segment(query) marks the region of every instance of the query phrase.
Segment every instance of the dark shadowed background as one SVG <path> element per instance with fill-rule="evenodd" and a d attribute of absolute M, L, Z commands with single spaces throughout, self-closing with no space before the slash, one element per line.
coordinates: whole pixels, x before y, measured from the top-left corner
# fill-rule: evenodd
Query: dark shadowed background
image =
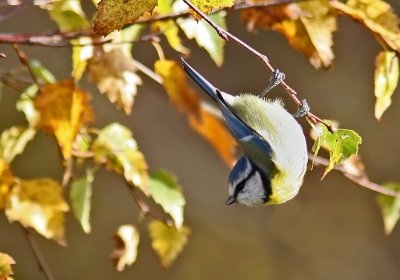
<path fill-rule="evenodd" d="M 208 143 L 191 129 L 185 117 L 170 104 L 161 86 L 142 75 L 145 84 L 140 88 L 131 116 L 125 116 L 90 84 L 84 81 L 83 86 L 94 94 L 93 106 L 97 115 L 96 125 L 102 127 L 116 120 L 133 129 L 134 135 L 152 170 L 163 168 L 176 174 L 184 190 L 187 202 L 185 221 L 192 231 L 188 245 L 169 270 L 162 270 L 156 255 L 151 248 L 146 227 L 141 230 L 142 235 L 137 263 L 120 273 L 115 272 L 109 257 L 114 245 L 111 236 L 120 224 L 135 222 L 137 215 L 137 208 L 120 179 L 115 175 L 104 170 L 98 173 L 94 183 L 92 218 L 92 233 L 86 236 L 70 212 L 67 216 L 67 234 L 68 247 L 64 248 L 35 234 L 36 239 L 57 279 L 254 279 L 400 279 L 400 231 L 396 228 L 391 236 L 385 236 L 375 193 L 355 185 L 334 171 L 321 181 L 322 170 L 318 168 L 306 174 L 305 181 L 299 195 L 287 204 L 271 207 L 247 208 L 236 205 L 228 207 L 224 204 L 227 194 L 226 182 L 229 170 Z M 334 36 L 335 66 L 327 71 L 315 71 L 301 54 L 289 47 L 282 35 L 271 32 L 247 33 L 243 24 L 239 23 L 237 12 L 228 17 L 228 28 L 239 37 L 270 57 L 272 64 L 286 73 L 288 83 L 309 101 L 313 112 L 322 117 L 339 120 L 342 127 L 356 130 L 363 138 L 360 152 L 371 180 L 381 183 L 388 181 L 400 181 L 400 135 L 398 127 L 400 116 L 400 96 L 395 94 L 392 105 L 379 123 L 373 117 L 374 104 L 373 87 L 374 62 L 380 48 L 370 33 L 353 21 L 341 18 L 338 25 L 339 30 Z M 230 93 L 259 92 L 266 86 L 269 77 L 260 61 L 232 43 L 227 43 L 224 66 L 218 69 L 204 51 L 190 42 L 185 43 L 193 49 L 188 61 L 218 87 Z M 14 174 L 25 179 L 48 176 L 60 180 L 62 176 L 62 168 L 57 148 L 52 137 L 39 133 L 23 155 L 17 158 L 12 166 Z M 19 225 L 8 223 L 5 214 L 0 213 L 0 250 L 13 256 L 17 263 L 15 267 L 15 279 L 43 279 Z M 29 32 L 49 30 L 55 27 L 43 10 L 31 8 L 1 24 L 1 32 Z M 39 47 L 23 47 L 29 57 L 39 59 L 60 79 L 68 78 L 70 67 L 70 50 Z M 25 118 L 13 108 L 19 94 L 6 89 L 0 99 L 0 131 L 16 124 L 25 125 Z M 148 42 L 134 46 L 134 56 L 151 68 L 157 54 Z M 19 65 L 18 59 L 9 47 L 1 45 L 0 49 L 9 57 L 0 61 L 2 70 Z M 296 110 L 293 103 L 278 86 L 270 96 L 282 96 L 290 110 Z M 303 126 L 307 135 L 310 128 L 304 121 Z M 178 58 L 172 51 L 167 57 Z"/>

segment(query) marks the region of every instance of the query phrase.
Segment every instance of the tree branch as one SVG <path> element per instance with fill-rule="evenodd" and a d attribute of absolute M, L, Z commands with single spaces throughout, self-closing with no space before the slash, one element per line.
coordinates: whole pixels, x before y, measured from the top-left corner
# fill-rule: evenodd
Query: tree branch
<path fill-rule="evenodd" d="M 370 181 L 365 175 L 358 176 L 351 173 L 342 166 L 337 166 L 333 169 L 340 172 L 344 176 L 360 186 L 371 190 L 382 194 L 394 197 L 396 197 L 400 196 L 400 192 L 395 191 L 387 188 L 383 186 Z M 309 152 L 308 156 L 310 161 L 314 161 L 314 165 L 319 166 L 325 166 L 325 167 L 329 165 L 329 160 L 319 156 L 315 156 L 315 160 L 313 154 Z"/>
<path fill-rule="evenodd" d="M 269 61 L 267 56 L 259 52 L 229 32 L 220 27 L 213 22 L 208 16 L 203 13 L 195 6 L 191 2 L 187 0 L 182 0 L 193 10 L 212 27 L 216 30 L 217 34 L 223 39 L 227 41 L 231 40 L 251 53 L 257 57 L 262 60 L 262 61 L 267 67 L 273 73 L 275 70 Z M 297 92 L 292 88 L 283 80 L 280 84 L 294 101 L 299 107 L 302 103 L 297 96 Z M 329 131 L 333 131 L 332 127 L 321 119 L 312 113 L 308 111 L 307 117 L 311 122 L 315 124 L 318 122 L 323 124 L 327 127 Z"/>
<path fill-rule="evenodd" d="M 47 280 L 53 280 L 55 279 L 48 265 L 41 252 L 34 239 L 30 230 L 31 229 L 25 228 L 22 224 L 18 224 L 21 226 L 22 231 L 23 231 L 27 241 L 34 256 L 40 271 L 41 271 Z"/>

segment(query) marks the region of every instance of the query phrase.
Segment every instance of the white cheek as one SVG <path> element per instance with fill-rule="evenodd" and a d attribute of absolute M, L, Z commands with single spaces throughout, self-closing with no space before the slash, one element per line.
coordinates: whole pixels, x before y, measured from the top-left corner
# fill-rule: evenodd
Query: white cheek
<path fill-rule="evenodd" d="M 257 171 L 254 175 L 249 178 L 244 189 L 243 188 L 243 192 L 239 193 L 237 199 L 239 203 L 248 206 L 256 206 L 262 204 L 263 204 L 264 200 L 265 193 L 260 174 Z"/>

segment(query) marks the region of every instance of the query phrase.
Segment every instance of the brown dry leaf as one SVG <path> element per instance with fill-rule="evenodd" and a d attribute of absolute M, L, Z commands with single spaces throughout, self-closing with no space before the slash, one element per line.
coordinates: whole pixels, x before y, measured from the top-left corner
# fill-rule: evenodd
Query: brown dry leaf
<path fill-rule="evenodd" d="M 0 280 L 11 280 L 10 276 L 13 275 L 13 271 L 11 265 L 15 264 L 16 263 L 14 259 L 10 256 L 8 254 L 2 253 L 0 251 Z"/>
<path fill-rule="evenodd" d="M 213 114 L 202 108 L 200 112 L 200 116 L 198 118 L 194 117 L 190 117 L 190 123 L 194 129 L 206 139 L 214 148 L 223 159 L 228 166 L 232 166 L 236 163 L 236 158 L 237 144 L 233 137 L 230 133 L 226 128 L 222 121 Z"/>
<path fill-rule="evenodd" d="M 7 164 L 4 160 L 0 158 L 0 209 L 3 209 L 7 207 L 10 193 L 12 185 L 14 184 L 14 178 L 12 173 Z"/>
<path fill-rule="evenodd" d="M 133 264 L 136 260 L 137 256 L 137 250 L 139 242 L 139 236 L 140 238 L 139 232 L 136 226 L 132 225 L 123 225 L 118 228 L 117 232 L 113 235 L 113 239 L 114 239 L 116 243 L 116 247 L 113 251 L 111 257 L 113 260 L 117 271 L 124 271 L 125 266 L 129 266 Z"/>
<path fill-rule="evenodd" d="M 104 52 L 99 55 L 97 55 L 90 59 L 88 68 L 89 74 L 89 78 L 96 83 L 101 93 L 106 93 L 109 99 L 112 103 L 116 103 L 118 107 L 122 109 L 126 114 L 130 114 L 135 97 L 137 93 L 137 86 L 142 84 L 142 80 L 136 73 L 136 68 L 131 57 L 126 54 L 122 49 L 115 48 L 108 52 Z"/>
<path fill-rule="evenodd" d="M 152 242 L 152 247 L 156 252 L 160 259 L 161 263 L 163 267 L 168 268 L 177 257 L 182 251 L 188 240 L 188 237 L 190 233 L 190 229 L 184 225 L 179 231 L 176 227 L 170 227 L 159 221 L 155 220 L 150 222 L 148 226 L 149 231 Z"/>
<path fill-rule="evenodd" d="M 285 6 L 257 10 L 252 10 L 242 13 L 242 19 L 246 21 L 249 28 L 260 27 L 266 29 L 272 29 L 282 33 L 288 40 L 292 47 L 301 51 L 305 56 L 309 58 L 310 62 L 315 68 L 331 67 L 334 56 L 332 49 L 333 41 L 332 35 L 336 28 L 336 19 L 331 10 L 328 0 L 314 0 L 296 4 L 293 3 Z"/>
<path fill-rule="evenodd" d="M 199 99 L 195 92 L 189 87 L 186 79 L 186 75 L 183 70 L 181 66 L 176 61 L 170 60 L 159 60 L 155 62 L 155 72 L 162 77 L 163 81 L 163 86 L 172 102 L 181 110 L 187 113 L 193 114 L 197 114 L 199 111 Z"/>
<path fill-rule="evenodd" d="M 396 52 L 400 52 L 399 19 L 393 11 L 392 7 L 386 2 L 381 0 L 350 0 L 345 4 L 334 0 L 330 2 L 330 6 L 360 22 L 373 32 L 380 43 L 392 50 Z"/>
<path fill-rule="evenodd" d="M 260 28 L 268 30 L 272 28 L 275 23 L 281 22 L 285 20 L 295 20 L 304 15 L 302 11 L 298 5 L 292 3 L 285 5 L 274 6 L 263 8 L 259 8 L 247 9 L 240 11 L 240 16 L 241 20 L 245 22 L 247 26 L 248 30 L 252 31 L 256 28 Z M 252 1 L 247 1 L 245 2 L 256 3 L 260 2 L 264 3 L 273 2 L 277 2 L 274 0 L 267 1 L 263 0 L 254 0 Z"/>
<path fill-rule="evenodd" d="M 157 0 L 123 0 L 125 1 L 117 0 L 102 0 L 98 5 L 98 13 L 96 18 L 94 22 L 94 31 L 99 34 L 106 35 L 117 29 L 121 29 L 123 26 L 134 22 L 141 16 L 146 12 L 151 12 L 157 4 Z"/>
<path fill-rule="evenodd" d="M 53 180 L 48 178 L 30 180 L 22 180 L 12 188 L 9 199 L 9 204 L 6 209 L 6 215 L 10 221 L 17 221 L 26 227 L 32 227 L 39 233 L 49 239 L 53 239 L 60 244 L 65 245 L 64 230 L 64 226 L 65 214 L 69 209 L 68 205 L 63 197 L 63 189 L 60 184 Z"/>
<path fill-rule="evenodd" d="M 75 87 L 73 80 L 66 80 L 44 86 L 40 92 L 35 98 L 34 103 L 36 110 L 40 112 L 40 119 L 37 125 L 37 127 L 54 134 L 61 149 L 64 158 L 67 159 L 71 158 L 72 154 L 72 146 L 76 136 L 84 124 L 93 122 L 93 113 L 89 103 L 90 98 L 89 94 Z"/>

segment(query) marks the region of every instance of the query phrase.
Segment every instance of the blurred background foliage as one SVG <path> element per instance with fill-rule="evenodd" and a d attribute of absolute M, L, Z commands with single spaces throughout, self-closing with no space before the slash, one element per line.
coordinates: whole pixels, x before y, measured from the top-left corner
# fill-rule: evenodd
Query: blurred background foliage
<path fill-rule="evenodd" d="M 85 179 L 93 184 L 90 226 L 79 223 L 70 210 L 66 215 L 65 248 L 44 238 L 35 232 L 31 233 L 56 279 L 205 279 L 338 279 L 399 279 L 400 243 L 396 227 L 391 235 L 385 235 L 376 193 L 362 188 L 333 171 L 320 181 L 324 169 L 317 167 L 307 174 L 299 196 L 285 205 L 257 208 L 225 207 L 229 154 L 222 152 L 223 160 L 207 142 L 192 130 L 193 120 L 189 123 L 186 116 L 197 110 L 197 101 L 183 105 L 165 94 L 162 86 L 140 72 L 128 79 L 139 85 L 132 109 L 129 98 L 122 103 L 111 104 L 112 96 L 95 71 L 81 79 L 80 65 L 73 65 L 71 48 L 50 48 L 42 46 L 21 46 L 28 59 L 37 59 L 59 80 L 70 80 L 72 67 L 75 80 L 79 80 L 79 87 L 91 94 L 91 103 L 96 127 L 101 128 L 117 121 L 133 131 L 134 140 L 129 142 L 130 147 L 137 145 L 144 155 L 151 175 L 150 192 L 158 187 L 157 180 L 177 184 L 174 177 L 162 170 L 167 170 L 175 175 L 182 189 L 186 202 L 184 223 L 190 227 L 189 240 L 181 255 L 167 271 L 163 269 L 150 243 L 155 233 L 161 232 L 159 223 L 151 222 L 152 233 L 144 226 L 134 229 L 119 228 L 122 224 L 136 224 L 143 218 L 123 179 L 130 180 L 125 171 L 121 178 L 103 168 L 96 169 L 93 179 L 89 174 Z M 378 122 L 374 116 L 374 83 L 375 59 L 381 48 L 370 31 L 351 19 L 344 17 L 338 17 L 338 32 L 334 33 L 334 64 L 327 70 L 317 70 L 278 33 L 261 30 L 248 32 L 237 11 L 228 11 L 227 29 L 256 49 L 268 55 L 273 64 L 286 73 L 286 79 L 310 104 L 314 113 L 321 117 L 339 121 L 342 127 L 354 129 L 363 137 L 360 153 L 371 181 L 379 183 L 400 181 L 399 134 L 396 123 L 400 117 L 397 94 L 393 96 L 393 104 Z M 168 43 L 162 35 L 160 45 L 166 58 L 176 60 L 190 49 L 190 62 L 220 88 L 231 93 L 251 92 L 258 93 L 266 86 L 269 76 L 260 62 L 232 42 L 225 45 L 223 65 L 217 54 L 212 58 L 193 41 L 181 36 L 182 44 L 171 44 L 171 36 Z M 64 149 L 59 153 L 59 137 L 56 142 L 49 134 L 37 133 L 21 155 L 12 161 L 12 172 L 28 184 L 38 178 L 52 178 L 50 185 L 63 183 L 65 172 L 62 158 L 66 159 L 72 152 Z M 42 275 L 29 248 L 24 232 L 17 223 L 9 223 L 3 211 L 0 215 L 0 251 L 13 257 L 16 263 L 13 267 L 15 279 L 43 279 Z M 32 6 L 21 10 L 11 17 L 1 22 L 2 33 L 27 33 L 68 28 L 72 26 L 57 26 L 45 10 Z M 131 239 L 139 244 L 136 263 L 118 273 L 109 258 L 116 244 L 112 239 L 118 228 L 131 236 L 140 231 L 140 240 Z M 3 86 L 0 102 L 0 132 L 16 125 L 28 125 L 25 116 L 13 106 L 19 99 L 19 92 Z M 133 57 L 151 70 L 161 51 L 146 41 L 133 44 Z M 18 57 L 11 46 L 2 43 L 0 51 L 8 56 L 0 60 L 2 72 L 22 67 Z M 296 106 L 278 86 L 270 96 L 283 98 L 289 111 L 295 111 Z M 129 70 L 131 66 L 128 62 L 108 57 L 116 65 L 104 67 L 116 71 L 122 67 Z M 89 1 L 82 1 L 83 9 L 90 16 L 96 9 Z M 164 68 L 155 66 L 155 72 L 165 79 Z M 388 1 L 397 12 L 400 8 L 398 1 Z M 65 240 L 40 232 L 45 236 L 61 243 Z M 308 134 L 309 125 L 302 119 L 303 130 Z M 160 25 L 156 29 L 170 32 L 171 28 Z M 88 182 L 74 181 L 75 189 Z M 88 27 L 90 22 L 78 21 L 80 27 Z M 122 52 L 131 52 L 129 45 L 123 45 Z M 94 61 L 92 65 L 102 68 L 102 61 Z M 63 213 L 67 208 L 60 202 L 58 209 Z M 170 215 L 180 225 L 179 214 Z M 11 263 L 8 258 L 0 255 L 0 260 Z M 175 197 L 178 204 L 183 206 L 182 198 Z M 160 13 L 169 13 L 168 9 L 160 8 Z M 94 161 L 104 163 L 99 155 Z M 62 86 L 67 88 L 70 82 L 64 81 Z M 98 90 L 107 92 L 108 96 L 99 94 Z M 168 259 L 160 262 L 169 267 Z M 119 128 L 124 137 L 131 137 Z M 313 140 L 309 139 L 308 143 L 311 150 Z M 185 236 L 189 235 L 189 229 L 185 229 Z M 89 117 L 85 117 L 88 123 L 93 120 Z M 163 213 L 154 205 L 157 213 Z M 102 151 L 101 143 L 96 147 Z"/>

